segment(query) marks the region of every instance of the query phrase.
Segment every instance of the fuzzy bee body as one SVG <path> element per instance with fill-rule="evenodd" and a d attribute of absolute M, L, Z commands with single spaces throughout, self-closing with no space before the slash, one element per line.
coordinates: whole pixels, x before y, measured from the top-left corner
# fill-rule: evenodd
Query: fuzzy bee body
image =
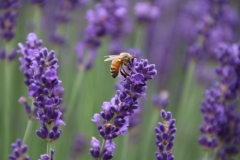
<path fill-rule="evenodd" d="M 109 61 L 113 60 L 112 61 L 110 69 L 110 72 L 113 78 L 115 78 L 118 76 L 119 70 L 120 72 L 125 78 L 130 75 L 125 71 L 124 66 L 127 66 L 130 70 L 129 65 L 129 64 L 133 62 L 133 59 L 136 57 L 128 53 L 124 52 L 121 53 L 119 54 L 121 55 L 115 55 L 105 56 L 109 58 L 105 59 L 105 61 Z"/>
<path fill-rule="evenodd" d="M 112 61 L 110 69 L 110 72 L 113 78 L 116 78 L 118 75 L 119 70 L 121 66 L 121 61 L 119 59 L 116 59 L 112 60 Z"/>

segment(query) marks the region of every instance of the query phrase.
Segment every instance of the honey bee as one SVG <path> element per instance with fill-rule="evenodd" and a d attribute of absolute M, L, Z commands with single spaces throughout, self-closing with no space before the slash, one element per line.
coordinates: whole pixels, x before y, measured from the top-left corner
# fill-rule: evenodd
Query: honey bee
<path fill-rule="evenodd" d="M 121 74 L 126 78 L 128 75 L 129 77 L 129 73 L 126 72 L 124 68 L 125 65 L 129 70 L 133 70 L 129 67 L 129 64 L 133 63 L 133 61 L 135 57 L 136 56 L 129 54 L 131 53 L 123 52 L 118 55 L 112 55 L 106 56 L 104 57 L 109 57 L 103 61 L 109 61 L 113 60 L 112 61 L 110 69 L 111 74 L 113 78 L 116 78 L 118 76 L 119 70 Z"/>

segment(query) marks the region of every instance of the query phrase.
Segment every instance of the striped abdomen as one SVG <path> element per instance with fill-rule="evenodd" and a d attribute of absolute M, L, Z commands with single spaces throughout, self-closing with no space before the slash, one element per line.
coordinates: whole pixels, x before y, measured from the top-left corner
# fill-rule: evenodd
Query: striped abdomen
<path fill-rule="evenodd" d="M 116 59 L 112 60 L 112 61 L 110 69 L 111 74 L 113 78 L 117 77 L 118 75 L 119 70 L 121 66 L 121 60 L 119 59 Z"/>

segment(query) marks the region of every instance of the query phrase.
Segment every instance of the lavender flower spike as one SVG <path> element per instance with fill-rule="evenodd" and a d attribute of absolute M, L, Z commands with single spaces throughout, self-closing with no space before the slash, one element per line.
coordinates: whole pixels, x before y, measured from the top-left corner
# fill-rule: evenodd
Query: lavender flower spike
<path fill-rule="evenodd" d="M 157 127 L 155 128 L 156 136 L 156 145 L 158 149 L 158 152 L 155 153 L 156 159 L 159 160 L 174 160 L 174 157 L 172 153 L 172 149 L 174 144 L 174 134 L 176 131 L 175 124 L 176 120 L 174 119 L 172 119 L 172 113 L 170 112 L 166 112 L 165 110 L 161 110 L 161 112 L 160 114 L 163 119 L 163 123 L 159 122 Z"/>
<path fill-rule="evenodd" d="M 29 156 L 26 155 L 27 149 L 28 149 L 27 145 L 21 143 L 23 142 L 19 139 L 17 139 L 15 144 L 14 142 L 11 146 L 12 150 L 12 154 L 11 154 L 8 156 L 10 160 L 19 160 L 19 157 L 22 160 L 30 160 Z"/>
<path fill-rule="evenodd" d="M 219 159 L 231 159 L 239 153 L 240 137 L 240 115 L 238 110 L 236 106 L 238 101 L 239 93 L 239 69 L 240 63 L 239 59 L 240 49 L 240 44 L 221 44 L 219 49 L 216 50 L 216 54 L 221 64 L 221 66 L 216 70 L 218 75 L 221 81 L 214 86 L 208 90 L 206 92 L 204 100 L 202 101 L 201 112 L 203 113 L 203 117 L 204 121 L 200 127 L 200 130 L 202 134 L 199 140 L 199 144 L 205 149 L 210 150 L 217 149 L 216 156 Z"/>
<path fill-rule="evenodd" d="M 115 145 L 112 144 L 112 140 L 120 135 L 123 135 L 127 133 L 129 125 L 129 117 L 133 115 L 133 114 L 139 106 L 138 101 L 139 97 L 145 97 L 147 88 L 147 81 L 153 78 L 157 73 L 156 69 L 154 64 L 148 64 L 148 60 L 143 59 L 138 62 L 134 61 L 133 63 L 128 66 L 132 68 L 130 75 L 120 82 L 122 86 L 122 89 L 116 91 L 116 95 L 112 98 L 110 102 L 103 102 L 102 111 L 98 114 L 94 114 L 92 121 L 96 123 L 100 135 L 106 144 L 100 152 L 100 142 L 94 138 L 90 144 L 94 147 L 90 151 L 91 155 L 95 158 L 111 159 L 113 156 L 113 152 L 115 149 Z"/>
<path fill-rule="evenodd" d="M 13 37 L 14 39 L 15 32 L 14 34 L 14 29 L 16 25 L 17 17 L 18 10 L 20 6 L 20 4 L 19 0 L 15 0 L 13 1 L 5 1 L 7 2 L 1 1 L 0 4 L 0 9 L 3 9 L 3 11 L 0 16 L 0 36 L 6 41 L 10 41 Z"/>
<path fill-rule="evenodd" d="M 25 78 L 25 82 L 29 88 L 28 95 L 34 99 L 33 105 L 37 108 L 36 118 L 40 123 L 42 125 L 40 129 L 36 131 L 37 136 L 45 140 L 46 141 L 51 142 L 59 138 L 63 130 L 59 130 L 58 127 L 60 125 L 65 125 L 65 122 L 61 119 L 62 113 L 60 110 L 60 106 L 63 100 L 62 95 L 64 89 L 61 86 L 61 82 L 57 75 L 58 61 L 55 57 L 54 51 L 50 51 L 46 48 L 41 47 L 43 41 L 39 41 L 34 33 L 30 33 L 27 37 L 27 41 L 25 45 L 19 43 L 20 51 L 22 55 L 19 59 L 21 63 L 20 70 L 24 71 Z M 50 125 L 52 127 L 46 127 Z"/>

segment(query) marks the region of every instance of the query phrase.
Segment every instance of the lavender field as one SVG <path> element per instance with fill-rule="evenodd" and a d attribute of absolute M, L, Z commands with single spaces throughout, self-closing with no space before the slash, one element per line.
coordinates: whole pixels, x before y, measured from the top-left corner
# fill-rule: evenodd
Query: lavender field
<path fill-rule="evenodd" d="M 239 0 L 138 0 L 0 0 L 0 159 L 7 160 L 118 160 L 240 160 L 240 4 Z"/>

